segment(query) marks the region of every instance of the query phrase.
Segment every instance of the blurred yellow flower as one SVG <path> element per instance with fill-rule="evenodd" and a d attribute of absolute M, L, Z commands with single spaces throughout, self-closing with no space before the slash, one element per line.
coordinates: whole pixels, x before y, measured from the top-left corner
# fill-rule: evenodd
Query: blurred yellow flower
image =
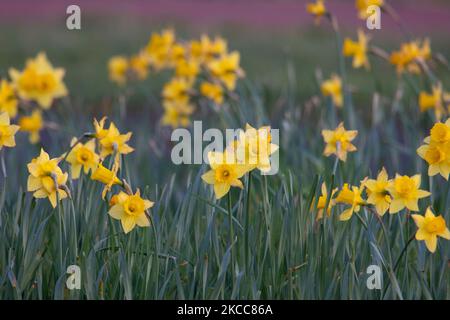
<path fill-rule="evenodd" d="M 19 119 L 18 123 L 21 131 L 27 132 L 30 134 L 29 139 L 30 143 L 35 144 L 40 141 L 40 132 L 44 126 L 44 122 L 42 116 L 42 114 L 40 110 L 34 110 L 31 114 L 30 116 L 23 116 Z"/>
<path fill-rule="evenodd" d="M 425 144 L 419 147 L 417 150 L 418 155 L 428 163 L 428 175 L 433 176 L 439 173 L 443 177 L 447 180 L 450 173 L 450 119 L 448 119 L 445 124 L 439 122 L 434 125 L 430 132 L 430 136 L 425 139 Z"/>
<path fill-rule="evenodd" d="M 370 10 L 368 13 L 368 8 L 371 6 L 375 6 L 382 7 L 384 4 L 384 0 L 355 0 L 355 5 L 358 11 L 358 14 L 359 18 L 363 19 L 367 19 L 370 15 Z"/>
<path fill-rule="evenodd" d="M 18 131 L 20 127 L 16 125 L 11 125 L 10 123 L 10 119 L 7 112 L 4 112 L 0 114 L 0 150 L 4 147 L 12 147 L 16 146 L 15 137 L 16 132 Z"/>
<path fill-rule="evenodd" d="M 401 73 L 406 70 L 414 74 L 418 74 L 422 71 L 417 61 L 421 61 L 423 62 L 431 58 L 431 53 L 430 44 L 428 38 L 422 42 L 418 41 L 418 40 L 407 43 L 402 44 L 399 51 L 393 52 L 390 57 L 390 62 L 397 67 L 397 73 Z"/>
<path fill-rule="evenodd" d="M 420 241 L 422 240 L 425 241 L 426 246 L 429 251 L 433 253 L 435 252 L 437 245 L 437 238 L 438 236 L 448 240 L 450 240 L 450 232 L 446 225 L 445 219 L 440 215 L 436 217 L 432 212 L 430 207 L 428 207 L 424 216 L 416 214 L 413 214 L 412 217 L 418 229 L 416 233 L 415 238 Z"/>
<path fill-rule="evenodd" d="M 208 184 L 213 185 L 216 198 L 219 199 L 226 195 L 230 191 L 231 186 L 236 187 L 243 188 L 243 184 L 239 179 L 248 171 L 248 167 L 236 162 L 234 155 L 223 152 L 208 152 L 208 158 L 211 170 L 202 175 L 202 179 Z"/>
<path fill-rule="evenodd" d="M 189 100 L 189 93 L 193 84 L 186 79 L 178 77 L 174 78 L 164 85 L 162 95 L 164 99 L 173 102 L 180 104 L 187 104 Z"/>
<path fill-rule="evenodd" d="M 109 76 L 110 80 L 120 85 L 124 85 L 126 83 L 127 79 L 127 75 L 129 66 L 129 62 L 127 58 L 123 56 L 115 56 L 111 58 L 110 59 L 108 63 Z"/>
<path fill-rule="evenodd" d="M 388 179 L 388 175 L 384 167 L 378 174 L 376 181 L 375 179 L 369 179 L 363 183 L 366 188 L 366 191 L 368 196 L 367 203 L 374 205 L 377 212 L 380 216 L 383 216 L 389 208 L 391 202 L 391 198 L 387 189 L 388 185 L 392 182 Z"/>
<path fill-rule="evenodd" d="M 149 70 L 149 61 L 147 56 L 142 52 L 139 53 L 135 55 L 134 55 L 130 58 L 129 65 L 130 70 L 135 77 L 139 80 L 143 80 L 147 78 Z"/>
<path fill-rule="evenodd" d="M 324 0 L 316 0 L 316 2 L 312 3 L 308 3 L 306 6 L 306 11 L 315 17 L 315 21 L 318 25 L 319 24 L 321 19 L 327 12 L 325 5 Z"/>
<path fill-rule="evenodd" d="M 145 53 L 147 54 L 150 63 L 153 68 L 158 71 L 168 66 L 169 61 L 169 57 L 170 51 L 175 42 L 175 32 L 171 29 L 167 29 L 159 33 L 152 33 L 150 40 L 145 49 Z"/>
<path fill-rule="evenodd" d="M 367 69 L 371 68 L 369 62 L 367 55 L 367 47 L 369 39 L 362 30 L 358 29 L 358 41 L 354 41 L 349 38 L 346 38 L 343 45 L 343 54 L 348 57 L 351 56 L 353 57 L 353 68 L 359 68 L 363 66 Z"/>
<path fill-rule="evenodd" d="M 42 108 L 46 109 L 50 108 L 54 99 L 66 96 L 68 93 L 65 84 L 63 83 L 63 79 L 65 72 L 63 68 L 54 68 L 48 60 L 45 53 L 39 53 L 35 59 L 30 59 L 27 61 L 25 69 L 21 72 L 15 69 L 11 68 L 9 72 L 13 85 L 21 99 L 36 101 Z"/>
<path fill-rule="evenodd" d="M 433 109 L 435 114 L 436 120 L 439 121 L 443 115 L 447 113 L 447 109 L 444 102 L 444 97 L 450 96 L 450 93 L 444 93 L 442 88 L 442 84 L 440 83 L 434 86 L 433 86 L 431 94 L 424 91 L 421 91 L 419 95 L 419 107 L 421 112 L 424 112 L 430 109 Z"/>
<path fill-rule="evenodd" d="M 0 112 L 7 112 L 10 118 L 15 118 L 17 114 L 18 108 L 18 100 L 15 94 L 13 86 L 7 81 L 3 79 L 0 83 Z"/>
<path fill-rule="evenodd" d="M 421 178 L 419 174 L 415 175 L 411 177 L 404 175 L 402 176 L 397 173 L 394 180 L 390 182 L 387 188 L 392 198 L 391 204 L 389 210 L 390 214 L 396 213 L 405 208 L 406 208 L 412 211 L 419 211 L 418 200 L 422 198 L 430 196 L 430 192 L 423 190 L 419 189 L 421 182 Z"/>
<path fill-rule="evenodd" d="M 145 212 L 155 204 L 148 200 L 141 198 L 139 189 L 137 192 L 133 195 L 129 195 L 123 192 L 121 192 L 117 195 L 116 202 L 110 209 L 108 213 L 113 218 L 121 221 L 122 227 L 125 233 L 129 233 L 137 225 L 141 227 L 146 227 L 150 226 L 150 222 Z"/>
<path fill-rule="evenodd" d="M 73 147 L 67 157 L 67 161 L 71 164 L 71 178 L 75 180 L 79 178 L 81 170 L 82 168 L 86 175 L 90 170 L 94 170 L 97 166 L 99 161 L 99 156 L 95 152 L 95 140 L 92 139 L 84 144 L 81 143 L 75 144 L 77 142 L 77 138 L 73 138 L 71 142 L 71 147 Z"/>
<path fill-rule="evenodd" d="M 336 107 L 342 107 L 343 105 L 343 100 L 342 83 L 341 79 L 338 75 L 334 74 L 333 74 L 330 79 L 327 80 L 322 83 L 321 88 L 322 94 L 325 96 L 331 96 L 333 102 Z"/>
<path fill-rule="evenodd" d="M 222 55 L 219 59 L 215 59 L 208 63 L 208 68 L 211 73 L 211 75 L 222 82 L 228 90 L 232 91 L 235 89 L 237 78 L 243 77 L 244 73 L 239 65 L 240 61 L 240 54 L 235 51 L 228 54 Z"/>
<path fill-rule="evenodd" d="M 190 124 L 190 116 L 195 110 L 194 106 L 189 103 L 180 103 L 168 101 L 164 101 L 163 105 L 164 111 L 163 118 L 162 116 L 161 122 L 163 125 L 167 125 L 173 128 L 184 127 L 188 127 Z"/>
<path fill-rule="evenodd" d="M 322 130 L 322 135 L 326 144 L 324 151 L 324 155 L 328 157 L 333 154 L 334 154 L 341 160 L 345 162 L 347 158 L 347 153 L 355 151 L 358 149 L 350 142 L 358 135 L 358 131 L 354 130 L 345 130 L 343 123 L 341 122 L 335 130 Z"/>
<path fill-rule="evenodd" d="M 322 183 L 321 190 L 321 195 L 318 200 L 317 205 L 318 213 L 317 211 L 317 216 L 316 220 L 319 220 L 323 218 L 323 211 L 325 210 L 328 194 L 327 188 L 325 183 Z M 336 188 L 332 190 L 330 200 L 326 209 L 327 216 L 329 217 L 331 214 L 331 210 L 332 208 L 335 204 L 335 199 L 333 199 L 333 197 L 337 191 L 338 189 Z M 313 199 L 312 206 L 314 205 L 315 199 Z"/>
<path fill-rule="evenodd" d="M 61 159 L 57 158 L 50 159 L 48 154 L 42 148 L 40 154 L 37 158 L 35 158 L 27 165 L 29 173 L 27 184 L 27 190 L 30 192 L 34 192 L 33 195 L 36 198 L 48 198 L 53 208 L 57 207 L 57 199 L 62 200 L 68 196 L 64 188 L 68 177 L 67 173 L 63 173 L 58 164 Z"/>
<path fill-rule="evenodd" d="M 346 182 L 342 189 L 339 193 L 335 199 L 335 203 L 347 204 L 351 206 L 351 207 L 345 210 L 340 214 L 339 219 L 341 221 L 345 221 L 349 220 L 352 216 L 354 212 L 359 212 L 360 206 L 366 204 L 365 200 L 362 198 L 361 194 L 363 190 L 363 187 L 352 186 L 351 190 Z"/>
<path fill-rule="evenodd" d="M 181 59 L 176 65 L 175 73 L 176 77 L 188 79 L 187 80 L 192 83 L 200 72 L 200 67 L 198 63 L 194 60 L 193 59 L 189 60 Z"/>
<path fill-rule="evenodd" d="M 213 60 L 221 56 L 227 52 L 227 43 L 223 38 L 217 37 L 212 41 L 207 35 L 202 35 L 199 41 L 191 41 L 190 46 L 190 53 L 191 57 L 198 61 L 200 63 L 208 63 Z"/>
<path fill-rule="evenodd" d="M 207 82 L 203 82 L 200 87 L 200 93 L 207 98 L 219 105 L 223 103 L 223 88 L 219 84 Z"/>

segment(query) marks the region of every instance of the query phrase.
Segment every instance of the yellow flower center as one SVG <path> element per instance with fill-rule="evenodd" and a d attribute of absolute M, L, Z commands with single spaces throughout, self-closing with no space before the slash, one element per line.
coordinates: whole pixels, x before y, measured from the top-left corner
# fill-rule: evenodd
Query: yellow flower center
<path fill-rule="evenodd" d="M 401 197 L 406 198 L 415 190 L 415 186 L 414 182 L 411 178 L 407 177 L 400 177 L 395 180 L 395 190 L 400 196 Z"/>
<path fill-rule="evenodd" d="M 218 182 L 230 182 L 232 179 L 232 168 L 228 165 L 222 165 L 217 168 L 215 173 L 215 177 Z"/>
<path fill-rule="evenodd" d="M 436 123 L 433 127 L 430 132 L 431 134 L 431 139 L 435 141 L 442 142 L 449 141 L 450 139 L 450 128 L 446 125 L 442 123 Z"/>
<path fill-rule="evenodd" d="M 136 216 L 140 215 L 144 212 L 145 208 L 144 201 L 139 196 L 133 195 L 131 195 L 124 204 L 124 211 L 129 215 Z"/>
<path fill-rule="evenodd" d="M 440 150 L 440 148 L 436 147 L 429 147 L 425 154 L 425 159 L 429 164 L 433 164 L 438 163 L 446 159 L 446 157 L 445 153 Z"/>
<path fill-rule="evenodd" d="M 92 151 L 91 151 L 85 147 L 80 147 L 77 153 L 77 161 L 82 164 L 86 164 L 91 162 L 93 158 L 93 154 Z"/>
<path fill-rule="evenodd" d="M 444 231 L 445 231 L 445 220 L 440 216 L 438 217 L 431 219 L 433 220 L 426 221 L 425 226 L 425 230 L 429 233 L 440 233 Z"/>

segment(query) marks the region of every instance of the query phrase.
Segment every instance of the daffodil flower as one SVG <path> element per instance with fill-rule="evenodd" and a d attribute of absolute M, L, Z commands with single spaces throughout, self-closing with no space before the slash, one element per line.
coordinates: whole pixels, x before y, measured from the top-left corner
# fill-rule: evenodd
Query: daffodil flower
<path fill-rule="evenodd" d="M 425 244 L 428 250 L 433 253 L 435 252 L 437 245 L 437 240 L 438 236 L 448 240 L 450 240 L 450 232 L 446 225 L 445 219 L 440 215 L 436 217 L 433 213 L 428 207 L 424 216 L 416 214 L 411 215 L 418 229 L 416 233 L 415 238 L 420 241 L 425 241 Z"/>

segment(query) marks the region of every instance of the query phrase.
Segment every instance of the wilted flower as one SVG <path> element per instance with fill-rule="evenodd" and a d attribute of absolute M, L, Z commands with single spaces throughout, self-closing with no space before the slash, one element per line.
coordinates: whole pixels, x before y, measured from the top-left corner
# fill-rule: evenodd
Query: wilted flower
<path fill-rule="evenodd" d="M 347 153 L 355 151 L 358 149 L 350 142 L 358 135 L 358 131 L 354 130 L 345 130 L 343 123 L 341 122 L 338 127 L 334 130 L 322 130 L 322 135 L 326 144 L 324 154 L 327 157 L 334 154 L 341 160 L 345 162 L 347 158 Z"/>
<path fill-rule="evenodd" d="M 440 215 L 436 217 L 432 212 L 430 207 L 428 207 L 424 216 L 416 214 L 413 214 L 412 217 L 418 229 L 415 236 L 417 240 L 421 240 L 425 241 L 426 246 L 429 251 L 433 253 L 435 252 L 437 245 L 437 238 L 438 236 L 448 240 L 450 240 L 450 232 L 446 225 L 445 219 Z"/>
<path fill-rule="evenodd" d="M 13 85 L 21 99 L 28 100 L 32 100 L 37 102 L 42 108 L 46 109 L 50 108 L 54 99 L 66 96 L 67 92 L 66 86 L 63 82 L 63 78 L 65 73 L 64 69 L 60 68 L 54 68 L 48 60 L 45 53 L 39 53 L 35 59 L 30 59 L 27 61 L 25 69 L 21 72 L 15 69 L 11 68 L 9 72 Z"/>

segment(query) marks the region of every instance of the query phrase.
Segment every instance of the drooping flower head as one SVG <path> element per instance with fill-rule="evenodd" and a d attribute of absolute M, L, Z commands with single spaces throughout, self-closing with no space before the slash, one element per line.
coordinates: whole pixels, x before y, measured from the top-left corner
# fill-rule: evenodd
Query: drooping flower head
<path fill-rule="evenodd" d="M 21 72 L 15 69 L 11 68 L 9 72 L 13 85 L 21 99 L 36 101 L 42 108 L 47 109 L 51 107 L 53 100 L 67 95 L 67 90 L 63 80 L 65 72 L 63 68 L 54 68 L 48 60 L 45 53 L 39 53 L 35 59 L 30 59 L 27 61 L 25 69 Z"/>
<path fill-rule="evenodd" d="M 137 225 L 141 227 L 146 227 L 150 226 L 150 222 L 146 214 L 146 210 L 152 207 L 154 203 L 148 200 L 141 198 L 139 189 L 135 194 L 129 195 L 123 192 L 121 192 L 113 197 L 115 197 L 114 203 L 111 207 L 108 213 L 113 218 L 121 221 L 122 227 L 125 233 L 129 233 Z"/>
<path fill-rule="evenodd" d="M 318 210 L 316 219 L 318 220 L 322 219 L 324 215 L 323 214 L 323 213 L 325 209 L 328 217 L 331 215 L 331 210 L 332 208 L 335 204 L 335 199 L 333 199 L 333 197 L 338 190 L 337 188 L 333 189 L 331 193 L 330 199 L 327 208 L 325 208 L 327 204 L 326 203 L 328 199 L 328 193 L 327 188 L 325 183 L 322 183 L 321 190 L 321 195 L 317 201 L 317 208 Z M 314 198 L 312 203 L 314 203 Z"/>
<path fill-rule="evenodd" d="M 106 195 L 106 193 L 110 191 L 113 185 L 121 185 L 123 184 L 121 180 L 117 177 L 117 174 L 116 169 L 112 170 L 110 170 L 104 166 L 103 165 L 102 163 L 99 163 L 95 169 L 93 171 L 91 175 L 91 179 L 95 181 L 98 181 L 104 184 L 105 186 L 102 192 L 102 198 L 104 199 Z"/>
<path fill-rule="evenodd" d="M 433 213 L 430 207 L 428 207 L 424 216 L 416 214 L 413 214 L 412 217 L 418 229 L 416 233 L 415 238 L 420 241 L 425 241 L 425 244 L 428 250 L 433 253 L 435 252 L 437 245 L 437 238 L 438 236 L 448 240 L 450 240 L 450 232 L 446 225 L 445 219 L 440 215 L 436 217 Z"/>
<path fill-rule="evenodd" d="M 341 122 L 338 127 L 334 130 L 322 130 L 322 135 L 326 144 L 324 152 L 324 155 L 328 157 L 334 153 L 340 160 L 345 162 L 347 158 L 347 153 L 352 152 L 357 150 L 355 146 L 350 142 L 354 140 L 358 133 L 358 131 L 354 130 L 345 130 L 343 123 Z"/>

